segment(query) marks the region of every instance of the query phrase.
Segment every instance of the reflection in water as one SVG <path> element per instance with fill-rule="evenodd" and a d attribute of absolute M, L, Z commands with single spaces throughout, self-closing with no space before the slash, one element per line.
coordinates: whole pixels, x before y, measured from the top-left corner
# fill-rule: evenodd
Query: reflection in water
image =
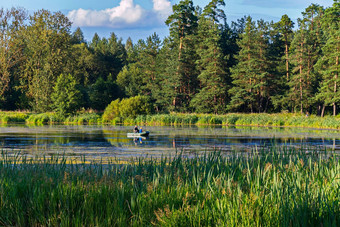
<path fill-rule="evenodd" d="M 26 126 L 11 125 L 6 127 L 0 127 L 0 148 L 13 152 L 19 150 L 28 155 L 64 153 L 70 156 L 86 155 L 87 157 L 96 158 L 114 157 L 125 158 L 149 155 L 157 156 L 171 154 L 177 150 L 192 153 L 213 150 L 229 151 L 232 149 L 247 150 L 251 147 L 271 146 L 271 144 L 297 146 L 304 144 L 311 146 L 324 146 L 330 149 L 339 150 L 340 134 L 335 130 L 319 130 L 298 128 L 242 127 L 197 127 L 193 126 L 173 127 L 164 126 L 162 127 L 147 127 L 151 135 L 147 138 L 127 138 L 127 133 L 131 131 L 131 127 L 119 126 L 42 126 L 30 127 Z"/>

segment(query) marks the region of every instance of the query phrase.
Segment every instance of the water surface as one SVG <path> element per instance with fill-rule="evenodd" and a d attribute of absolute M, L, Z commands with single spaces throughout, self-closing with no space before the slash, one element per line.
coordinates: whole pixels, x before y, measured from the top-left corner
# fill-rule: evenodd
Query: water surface
<path fill-rule="evenodd" d="M 181 151 L 187 154 L 194 154 L 207 151 L 216 150 L 227 152 L 231 150 L 248 151 L 255 147 L 269 146 L 272 144 L 281 145 L 298 146 L 304 144 L 310 147 L 315 146 L 323 146 L 336 151 L 340 150 L 340 135 L 339 131 L 333 130 L 322 130 L 298 128 L 260 127 L 206 127 L 186 126 L 176 127 L 172 126 L 144 127 L 150 132 L 150 136 L 146 138 L 127 138 L 127 133 L 132 131 L 133 127 L 121 126 L 63 126 L 65 125 L 41 126 L 10 125 L 0 127 L 0 149 L 13 153 L 20 151 L 23 154 L 31 156 L 62 154 L 74 157 L 79 157 L 85 155 L 88 159 L 123 158 L 127 159 L 132 157 L 147 156 L 157 156 L 173 154 L 177 151 Z"/>

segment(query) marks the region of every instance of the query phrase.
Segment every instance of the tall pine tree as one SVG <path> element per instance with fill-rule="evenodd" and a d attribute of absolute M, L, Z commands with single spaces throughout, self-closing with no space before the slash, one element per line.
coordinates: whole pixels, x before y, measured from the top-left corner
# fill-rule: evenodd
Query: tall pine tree
<path fill-rule="evenodd" d="M 198 73 L 195 64 L 197 59 L 197 55 L 195 51 L 195 36 L 197 32 L 197 24 L 198 18 L 195 12 L 195 8 L 192 0 L 181 0 L 179 3 L 173 6 L 173 14 L 168 17 L 166 23 L 170 28 L 171 45 L 177 49 L 177 58 L 175 62 L 174 61 L 176 70 L 175 75 L 168 75 L 171 76 L 175 76 L 179 82 L 179 85 L 174 88 L 177 95 L 173 97 L 172 104 L 174 108 L 183 111 L 188 111 L 188 106 L 192 98 L 196 91 L 197 85 L 197 77 Z"/>
<path fill-rule="evenodd" d="M 198 78 L 200 82 L 200 90 L 191 101 L 191 105 L 199 112 L 212 113 L 223 113 L 226 111 L 227 91 L 226 74 L 225 70 L 226 64 L 220 45 L 221 37 L 218 23 L 220 19 L 225 19 L 225 15 L 223 11 L 217 7 L 226 5 L 223 0 L 212 0 L 204 9 L 199 21 L 198 32 L 198 36 L 199 38 L 197 48 L 197 52 L 199 56 L 198 64 L 198 68 L 200 72 Z"/>
<path fill-rule="evenodd" d="M 238 63 L 231 71 L 232 72 L 233 86 L 229 91 L 231 97 L 231 101 L 228 107 L 231 111 L 254 112 L 266 112 L 269 105 L 270 99 L 270 91 L 273 87 L 269 83 L 273 75 L 269 74 L 270 63 L 267 57 L 268 43 L 269 45 L 268 34 L 268 24 L 261 20 L 256 23 L 252 21 L 251 17 L 248 16 L 244 32 L 239 40 L 238 44 L 241 49 L 237 57 Z"/>
<path fill-rule="evenodd" d="M 339 87 L 340 83 L 339 73 L 340 39 L 340 4 L 339 0 L 336 0 L 331 8 L 326 9 L 325 13 L 321 21 L 322 27 L 323 32 L 324 30 L 325 39 L 327 40 L 325 44 L 322 48 L 323 55 L 318 61 L 316 65 L 317 70 L 321 73 L 322 77 L 321 85 L 319 91 L 316 96 L 316 99 L 323 102 L 323 107 L 321 115 L 324 115 L 325 106 L 333 105 L 333 115 L 335 116 L 337 113 L 337 106 L 340 101 L 340 91 Z"/>

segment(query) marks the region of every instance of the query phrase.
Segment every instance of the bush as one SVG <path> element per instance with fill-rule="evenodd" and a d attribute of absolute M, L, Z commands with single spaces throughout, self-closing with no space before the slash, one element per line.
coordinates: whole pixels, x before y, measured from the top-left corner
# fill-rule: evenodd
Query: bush
<path fill-rule="evenodd" d="M 102 117 L 103 121 L 104 122 L 108 122 L 114 120 L 116 118 L 120 117 L 120 111 L 119 113 L 120 105 L 120 99 L 115 99 L 117 100 L 112 101 L 106 108 Z"/>
<path fill-rule="evenodd" d="M 106 122 L 110 122 L 114 120 L 116 117 L 126 119 L 130 118 L 133 119 L 137 118 L 137 116 L 142 115 L 146 115 L 152 113 L 152 107 L 147 96 L 136 96 L 130 98 L 121 100 L 121 101 L 118 99 L 110 103 L 106 108 L 103 115 L 103 121 Z"/>

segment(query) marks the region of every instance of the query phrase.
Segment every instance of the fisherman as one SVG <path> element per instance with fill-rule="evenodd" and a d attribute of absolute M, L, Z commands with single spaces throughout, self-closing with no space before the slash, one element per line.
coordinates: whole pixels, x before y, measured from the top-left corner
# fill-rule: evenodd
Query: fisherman
<path fill-rule="evenodd" d="M 139 131 L 138 127 L 139 126 L 135 125 L 134 130 L 135 133 L 138 133 Z"/>
<path fill-rule="evenodd" d="M 141 127 L 139 131 L 141 134 L 143 132 L 142 127 Z"/>

